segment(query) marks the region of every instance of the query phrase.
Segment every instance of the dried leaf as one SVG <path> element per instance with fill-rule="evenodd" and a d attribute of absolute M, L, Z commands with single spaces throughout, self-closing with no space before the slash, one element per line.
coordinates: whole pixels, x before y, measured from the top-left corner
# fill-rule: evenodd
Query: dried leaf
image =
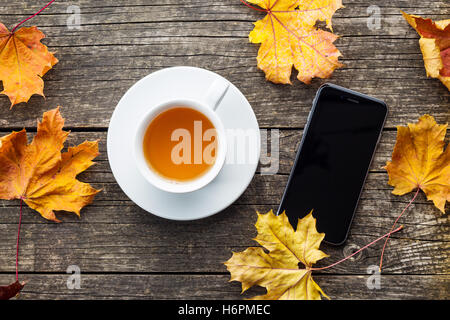
<path fill-rule="evenodd" d="M 8 300 L 18 295 L 25 285 L 25 282 L 21 282 L 17 281 L 7 286 L 0 286 L 0 300 Z"/>
<path fill-rule="evenodd" d="M 255 4 L 266 10 L 267 14 L 263 19 L 256 22 L 255 27 L 248 37 L 252 43 L 261 43 L 257 59 L 259 68 L 265 72 L 266 79 L 275 83 L 290 84 L 290 77 L 293 66 L 299 71 L 297 78 L 308 85 L 313 77 L 329 78 L 335 69 L 344 66 L 337 61 L 341 54 L 333 43 L 337 38 L 335 34 L 315 28 L 316 21 L 326 21 L 327 25 L 331 30 L 331 19 L 336 10 L 342 7 L 342 0 L 249 0 L 248 2 Z"/>
<path fill-rule="evenodd" d="M 41 77 L 55 65 L 58 61 L 51 52 L 48 51 L 47 47 L 40 42 L 45 36 L 37 27 L 21 28 L 12 34 L 4 25 L 0 23 L 0 81 L 3 81 L 4 90 L 0 93 L 7 95 L 11 102 L 11 108 L 15 105 L 22 102 L 27 102 L 34 93 L 43 96 L 44 83 Z"/>
<path fill-rule="evenodd" d="M 435 22 L 430 19 L 425 19 L 419 16 L 406 14 L 405 12 L 401 12 L 407 21 L 418 33 L 421 37 L 419 41 L 427 74 L 427 76 L 440 79 L 443 84 L 450 90 L 450 19 Z"/>
<path fill-rule="evenodd" d="M 394 187 L 393 194 L 398 195 L 403 195 L 419 188 L 426 194 L 428 200 L 432 200 L 437 208 L 444 213 L 446 201 L 450 201 L 450 149 L 447 147 L 444 152 L 444 141 L 447 129 L 447 124 L 443 125 L 438 125 L 433 117 L 429 115 L 423 115 L 416 124 L 410 124 L 406 127 L 400 126 L 397 127 L 397 139 L 392 156 L 392 161 L 387 162 L 386 169 L 389 175 L 389 184 Z"/>
<path fill-rule="evenodd" d="M 266 253 L 261 247 L 249 248 L 242 252 L 234 252 L 232 257 L 225 264 L 231 275 L 231 281 L 240 281 L 242 285 L 242 292 L 256 285 L 267 288 L 267 295 L 254 297 L 253 299 L 282 300 L 319 300 L 322 295 L 328 298 L 319 286 L 313 281 L 311 267 L 319 260 L 329 256 L 318 249 L 325 235 L 316 231 L 316 220 L 312 217 L 312 212 L 302 219 L 299 219 L 296 232 L 291 226 L 285 213 L 277 216 L 271 211 L 266 214 L 258 214 L 258 219 L 256 223 L 258 234 L 255 240 L 270 252 Z M 299 262 L 306 267 L 299 270 Z"/>
<path fill-rule="evenodd" d="M 38 124 L 38 130 L 31 144 L 27 144 L 27 138 L 25 129 L 19 132 L 14 132 L 0 139 L 0 199 L 10 200 L 15 199 L 22 199 L 28 206 L 37 211 L 46 219 L 58 222 L 53 210 L 62 210 L 76 213 L 79 217 L 81 208 L 92 202 L 94 195 L 100 191 L 93 188 L 88 184 L 77 180 L 76 176 L 94 164 L 92 160 L 98 155 L 98 141 L 91 142 L 87 141 L 75 147 L 70 147 L 67 152 L 61 153 L 69 132 L 63 131 L 64 120 L 61 116 L 58 108 L 44 113 L 42 122 Z"/>

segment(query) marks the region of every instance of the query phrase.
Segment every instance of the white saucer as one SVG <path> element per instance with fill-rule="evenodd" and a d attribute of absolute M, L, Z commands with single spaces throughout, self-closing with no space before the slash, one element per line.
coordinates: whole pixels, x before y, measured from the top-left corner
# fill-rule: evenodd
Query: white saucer
<path fill-rule="evenodd" d="M 219 75 L 207 70 L 191 67 L 174 67 L 155 72 L 145 77 L 132 86 L 120 100 L 111 118 L 108 131 L 107 144 L 108 156 L 113 175 L 124 192 L 132 201 L 145 210 L 155 215 L 172 220 L 192 220 L 207 217 L 224 209 L 233 203 L 246 190 L 254 175 L 259 161 L 243 164 L 234 164 L 226 163 L 219 174 L 210 184 L 199 190 L 184 194 L 177 194 L 161 191 L 146 181 L 139 173 L 134 162 L 132 150 L 134 132 L 140 116 L 147 110 L 157 105 L 162 101 L 177 98 L 195 99 L 202 95 Z M 218 115 L 226 130 L 233 129 L 254 130 L 257 134 L 257 143 L 249 146 L 248 152 L 250 157 L 259 160 L 260 150 L 260 137 L 258 124 L 254 113 L 249 103 L 241 92 L 235 87 L 232 83 L 217 110 Z"/>

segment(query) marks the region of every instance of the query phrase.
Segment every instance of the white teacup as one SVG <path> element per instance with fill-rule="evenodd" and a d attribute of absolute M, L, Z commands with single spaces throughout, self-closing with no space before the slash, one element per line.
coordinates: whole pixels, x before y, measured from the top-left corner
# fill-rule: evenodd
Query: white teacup
<path fill-rule="evenodd" d="M 230 83 L 222 78 L 217 78 L 203 96 L 198 99 L 175 99 L 166 101 L 150 109 L 147 113 L 142 115 L 141 122 L 139 123 L 135 132 L 134 145 L 134 158 L 138 169 L 141 174 L 149 183 L 163 191 L 175 193 L 183 193 L 192 192 L 201 188 L 208 184 L 218 175 L 224 164 L 227 150 L 227 144 L 225 130 L 222 122 L 215 112 L 227 91 Z M 212 166 L 206 173 L 195 179 L 184 182 L 170 180 L 161 176 L 150 167 L 145 158 L 143 148 L 143 143 L 145 132 L 152 121 L 161 113 L 175 107 L 179 107 L 181 105 L 191 108 L 200 112 L 208 118 L 216 129 L 216 136 L 217 142 L 215 163 Z"/>

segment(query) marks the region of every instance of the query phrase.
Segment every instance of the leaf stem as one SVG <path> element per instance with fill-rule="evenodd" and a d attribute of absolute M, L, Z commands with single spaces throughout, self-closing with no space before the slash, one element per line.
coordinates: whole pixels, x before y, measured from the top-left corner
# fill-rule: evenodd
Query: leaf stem
<path fill-rule="evenodd" d="M 22 211 L 23 199 L 21 196 L 20 201 L 20 212 L 19 219 L 17 236 L 16 247 L 16 281 L 18 281 L 18 274 L 19 256 L 19 244 L 20 234 L 22 219 Z"/>
<path fill-rule="evenodd" d="M 17 28 L 21 25 L 27 21 L 31 19 L 39 14 L 49 6 L 56 0 L 53 0 L 51 1 L 37 12 L 34 14 L 25 19 L 18 24 L 12 29 L 11 33 L 14 33 Z"/>
<path fill-rule="evenodd" d="M 260 8 L 255 7 L 249 4 L 245 1 L 244 0 L 240 0 L 240 2 L 241 2 L 248 7 L 254 10 L 262 12 L 266 12 L 267 14 L 268 10 Z"/>
<path fill-rule="evenodd" d="M 391 232 L 394 229 L 397 224 L 397 223 L 402 216 L 414 201 L 416 198 L 420 190 L 420 188 L 417 188 L 417 190 L 413 197 L 408 204 L 397 218 L 391 228 Z M 386 238 L 386 239 L 383 247 L 380 260 L 379 270 L 381 273 L 382 268 L 383 258 L 385 249 L 387 245 L 390 235 Z"/>
<path fill-rule="evenodd" d="M 392 234 L 397 232 L 404 228 L 401 226 L 396 229 L 392 231 L 392 230 L 388 233 L 380 237 L 366 245 L 350 255 L 328 266 L 317 268 L 309 268 L 309 270 L 314 270 L 314 271 L 327 269 L 335 266 L 345 261 L 365 249 L 382 239 L 391 235 Z"/>

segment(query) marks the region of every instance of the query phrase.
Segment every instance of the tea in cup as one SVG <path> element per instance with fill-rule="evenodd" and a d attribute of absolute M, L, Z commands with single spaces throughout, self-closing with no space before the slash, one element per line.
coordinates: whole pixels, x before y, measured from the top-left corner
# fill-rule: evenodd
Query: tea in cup
<path fill-rule="evenodd" d="M 137 166 L 141 174 L 154 186 L 164 191 L 176 193 L 192 192 L 205 186 L 213 180 L 219 173 L 224 163 L 226 155 L 226 138 L 223 124 L 215 112 L 230 84 L 224 79 L 217 79 L 203 97 L 197 100 L 189 99 L 179 99 L 166 101 L 153 108 L 144 116 L 136 131 L 134 146 L 134 154 Z"/>

